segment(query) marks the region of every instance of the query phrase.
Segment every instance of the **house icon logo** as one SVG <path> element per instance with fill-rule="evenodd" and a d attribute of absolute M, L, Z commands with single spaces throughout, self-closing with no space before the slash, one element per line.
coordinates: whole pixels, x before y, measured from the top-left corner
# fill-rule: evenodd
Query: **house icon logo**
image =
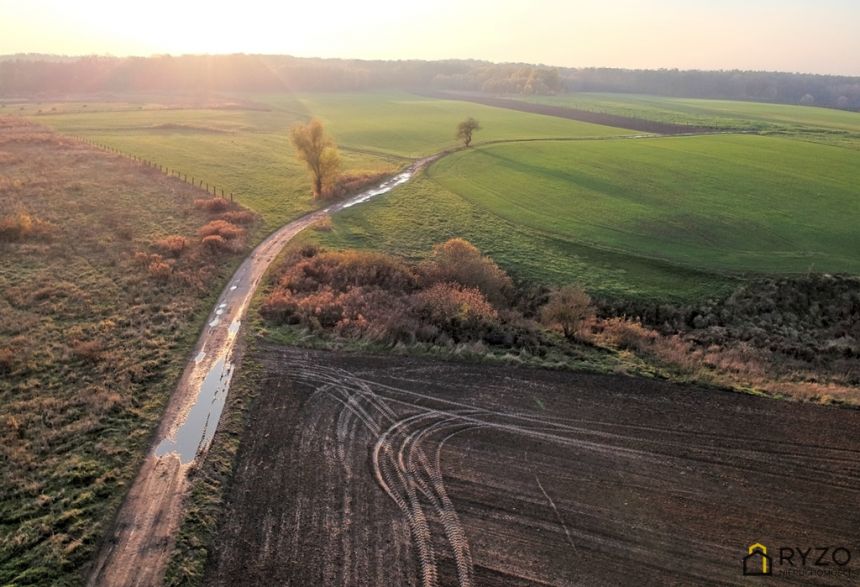
<path fill-rule="evenodd" d="M 755 543 L 748 547 L 748 554 L 743 559 L 743 575 L 772 575 L 772 559 L 767 553 L 767 549 L 763 544 Z"/>

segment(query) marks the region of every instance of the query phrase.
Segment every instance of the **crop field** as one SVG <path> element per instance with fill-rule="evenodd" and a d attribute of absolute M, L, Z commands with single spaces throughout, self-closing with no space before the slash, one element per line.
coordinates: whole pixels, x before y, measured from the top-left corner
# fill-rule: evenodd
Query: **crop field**
<path fill-rule="evenodd" d="M 236 194 L 239 202 L 262 214 L 265 230 L 269 231 L 317 206 L 310 198 L 310 184 L 303 169 L 296 161 L 287 136 L 289 127 L 315 116 L 324 121 L 340 146 L 347 172 L 392 171 L 411 159 L 456 146 L 453 136 L 457 122 L 469 115 L 477 117 L 488 130 L 480 134 L 479 141 L 510 139 L 603 137 L 633 134 L 626 130 L 503 110 L 469 103 L 420 97 L 401 93 L 340 94 L 254 96 L 253 100 L 241 98 L 195 107 L 194 103 L 178 103 L 156 96 L 135 108 L 133 103 L 96 101 L 8 106 L 16 114 L 28 115 L 60 131 L 87 138 L 167 166 Z"/>
<path fill-rule="evenodd" d="M 860 113 L 827 108 L 726 100 L 690 99 L 628 94 L 594 93 L 583 92 L 556 96 L 535 96 L 520 98 L 525 101 L 635 117 L 665 122 L 706 125 L 721 128 L 766 130 L 825 129 L 860 133 Z"/>
<path fill-rule="evenodd" d="M 238 452 L 234 476 L 202 584 L 387 585 L 711 585 L 742 584 L 741 563 L 749 543 L 788 544 L 800 536 L 811 544 L 853 544 L 858 520 L 855 508 L 859 443 L 844 431 L 857 426 L 860 412 L 770 400 L 644 379 L 448 362 L 382 355 L 305 351 L 266 343 L 252 353 L 262 373 Z M 818 576 L 814 584 L 839 584 L 839 577 Z"/>

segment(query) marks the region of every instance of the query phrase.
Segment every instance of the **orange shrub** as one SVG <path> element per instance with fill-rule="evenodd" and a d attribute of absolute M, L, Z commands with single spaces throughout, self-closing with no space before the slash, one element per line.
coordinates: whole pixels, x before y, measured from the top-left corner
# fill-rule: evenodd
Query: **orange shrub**
<path fill-rule="evenodd" d="M 172 265 L 168 262 L 160 260 L 152 260 L 147 267 L 148 274 L 155 279 L 161 281 L 165 281 L 169 279 L 172 272 Z"/>
<path fill-rule="evenodd" d="M 242 238 L 245 233 L 244 229 L 224 220 L 212 220 L 198 230 L 198 234 L 202 237 L 217 235 L 226 240 L 232 240 Z"/>
<path fill-rule="evenodd" d="M 256 217 L 252 212 L 245 210 L 232 210 L 221 214 L 219 218 L 228 222 L 239 225 L 250 225 L 255 221 Z"/>
<path fill-rule="evenodd" d="M 455 282 L 467 287 L 479 288 L 488 299 L 497 304 L 503 304 L 512 292 L 513 286 L 511 279 L 492 259 L 483 255 L 474 245 L 462 238 L 455 238 L 434 246 L 432 258 L 421 266 L 426 283 Z"/>
<path fill-rule="evenodd" d="M 21 241 L 30 238 L 44 238 L 49 236 L 52 229 L 52 225 L 35 217 L 28 212 L 23 210 L 16 213 L 7 215 L 0 219 L 0 241 L 11 242 Z"/>
<path fill-rule="evenodd" d="M 412 298 L 412 303 L 419 316 L 434 324 L 447 330 L 453 330 L 461 334 L 479 329 L 497 320 L 499 315 L 479 289 L 452 283 L 437 283 L 428 289 L 415 294 Z"/>
<path fill-rule="evenodd" d="M 155 242 L 154 247 L 164 254 L 177 258 L 187 249 L 190 243 L 186 237 L 179 235 L 171 235 Z"/>
<path fill-rule="evenodd" d="M 216 197 L 212 198 L 194 199 L 194 206 L 195 208 L 209 212 L 222 212 L 228 210 L 232 204 L 227 200 L 220 197 Z"/>

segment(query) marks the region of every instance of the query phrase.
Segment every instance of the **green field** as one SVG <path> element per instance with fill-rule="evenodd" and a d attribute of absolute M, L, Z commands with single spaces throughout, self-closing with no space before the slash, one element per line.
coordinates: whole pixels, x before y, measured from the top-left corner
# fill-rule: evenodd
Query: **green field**
<path fill-rule="evenodd" d="M 236 192 L 240 201 L 264 215 L 262 234 L 314 207 L 304 170 L 294 161 L 286 130 L 294 123 L 319 116 L 338 140 L 348 170 L 392 170 L 412 159 L 455 146 L 452 129 L 464 116 L 475 116 L 483 124 L 474 149 L 450 155 L 436 163 L 425 176 L 378 201 L 345 212 L 335 220 L 333 232 L 309 235 L 330 245 L 383 249 L 415 257 L 449 236 L 463 236 L 475 242 L 518 277 L 552 283 L 580 281 L 596 292 L 622 296 L 687 299 L 733 287 L 737 279 L 756 274 L 819 271 L 860 273 L 856 219 L 860 210 L 860 154 L 850 147 L 855 134 L 860 137 L 860 114 L 818 108 L 708 100 L 690 100 L 599 94 L 578 94 L 534 100 L 651 119 L 764 132 L 775 136 L 720 135 L 716 136 L 630 139 L 631 131 L 468 103 L 391 92 L 231 96 L 243 108 L 167 106 L 155 96 L 136 106 L 130 102 L 25 105 L 27 114 L 62 131 L 86 137 L 150 159 Z"/>
<path fill-rule="evenodd" d="M 439 100 L 394 92 L 386 93 L 253 96 L 250 109 L 204 109 L 166 107 L 154 97 L 137 107 L 127 102 L 30 104 L 21 112 L 60 131 L 84 137 L 148 159 L 236 193 L 239 201 L 264 215 L 264 231 L 269 231 L 315 207 L 310 197 L 310 185 L 302 167 L 296 161 L 287 136 L 290 126 L 315 116 L 323 120 L 340 145 L 347 171 L 391 171 L 412 159 L 456 146 L 453 136 L 456 124 L 467 116 L 476 116 L 487 129 L 479 133 L 477 141 L 510 139 L 603 137 L 633 134 L 625 130 L 524 113 L 517 113 L 465 102 Z"/>
<path fill-rule="evenodd" d="M 577 280 L 602 293 L 652 297 L 693 297 L 730 283 L 732 275 L 818 271 L 860 273 L 860 231 L 856 228 L 860 210 L 860 156 L 852 150 L 772 137 L 725 135 L 612 141 L 566 142 L 551 141 L 492 145 L 454 154 L 436 163 L 422 180 L 391 196 L 336 218 L 334 232 L 319 237 L 327 244 L 385 248 L 413 256 L 444 236 L 465 235 L 522 277 L 558 283 Z"/>
<path fill-rule="evenodd" d="M 860 113 L 833 109 L 806 106 L 723 100 L 687 99 L 639 95 L 583 92 L 556 96 L 538 96 L 522 98 L 527 101 L 672 123 L 709 126 L 717 128 L 791 134 L 798 138 L 844 145 L 860 149 Z"/>

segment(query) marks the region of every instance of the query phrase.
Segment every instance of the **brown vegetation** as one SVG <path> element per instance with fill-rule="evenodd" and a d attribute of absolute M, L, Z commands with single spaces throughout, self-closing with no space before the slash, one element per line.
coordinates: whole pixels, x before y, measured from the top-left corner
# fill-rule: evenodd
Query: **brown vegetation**
<path fill-rule="evenodd" d="M 9 214 L 0 218 L 0 242 L 16 242 L 31 239 L 43 239 L 47 238 L 51 235 L 53 226 L 49 223 L 41 220 L 25 210 L 20 210 L 14 214 Z"/>
<path fill-rule="evenodd" d="M 194 207 L 200 210 L 204 210 L 208 212 L 224 212 L 231 208 L 231 203 L 226 199 L 219 197 L 213 197 L 211 198 L 200 198 L 194 200 Z"/>
<path fill-rule="evenodd" d="M 214 258 L 205 251 L 195 231 L 212 217 L 192 204 L 199 190 L 128 161 L 98 151 L 18 119 L 0 118 L 2 150 L 13 155 L 0 161 L 0 207 L 5 238 L 0 244 L 0 476 L 3 480 L 0 507 L 0 584 L 77 584 L 129 482 L 150 437 L 151 431 L 186 359 L 186 349 L 209 308 L 210 295 L 227 278 L 234 259 Z"/>
<path fill-rule="evenodd" d="M 469 242 L 456 238 L 435 246 L 426 260 L 416 265 L 388 255 L 355 251 L 327 252 L 311 247 L 293 251 L 282 266 L 260 311 L 270 323 L 292 325 L 333 338 L 391 344 L 423 343 L 450 349 L 451 345 L 476 344 L 504 351 L 527 351 L 533 357 L 553 356 L 553 360 L 575 364 L 587 347 L 614 355 L 601 367 L 633 372 L 654 371 L 672 377 L 825 402 L 860 402 L 857 386 L 860 376 L 860 280 L 824 276 L 747 285 L 728 298 L 692 308 L 676 308 L 666 305 L 640 308 L 652 324 L 635 317 L 634 307 L 604 302 L 595 305 L 583 290 L 573 285 L 552 290 L 516 288 L 507 274 Z M 555 329 L 565 338 L 552 336 Z"/>
<path fill-rule="evenodd" d="M 425 342 L 444 346 L 467 342 L 492 344 L 496 341 L 507 340 L 514 346 L 540 346 L 540 340 L 532 329 L 519 323 L 520 316 L 511 309 L 505 298 L 505 291 L 511 287 L 510 278 L 491 260 L 485 257 L 471 244 L 461 239 L 454 239 L 435 248 L 431 259 L 420 265 L 411 265 L 395 257 L 379 253 L 352 251 L 322 251 L 312 246 L 292 251 L 277 274 L 272 288 L 260 311 L 271 323 L 300 325 L 312 331 L 329 333 L 337 337 L 391 344 Z"/>
<path fill-rule="evenodd" d="M 592 310 L 591 305 L 591 299 L 585 291 L 575 286 L 565 286 L 552 291 L 547 302 L 542 308 L 540 316 L 543 323 L 548 327 L 560 329 L 566 338 L 572 338 L 580 325 L 587 317 Z"/>

